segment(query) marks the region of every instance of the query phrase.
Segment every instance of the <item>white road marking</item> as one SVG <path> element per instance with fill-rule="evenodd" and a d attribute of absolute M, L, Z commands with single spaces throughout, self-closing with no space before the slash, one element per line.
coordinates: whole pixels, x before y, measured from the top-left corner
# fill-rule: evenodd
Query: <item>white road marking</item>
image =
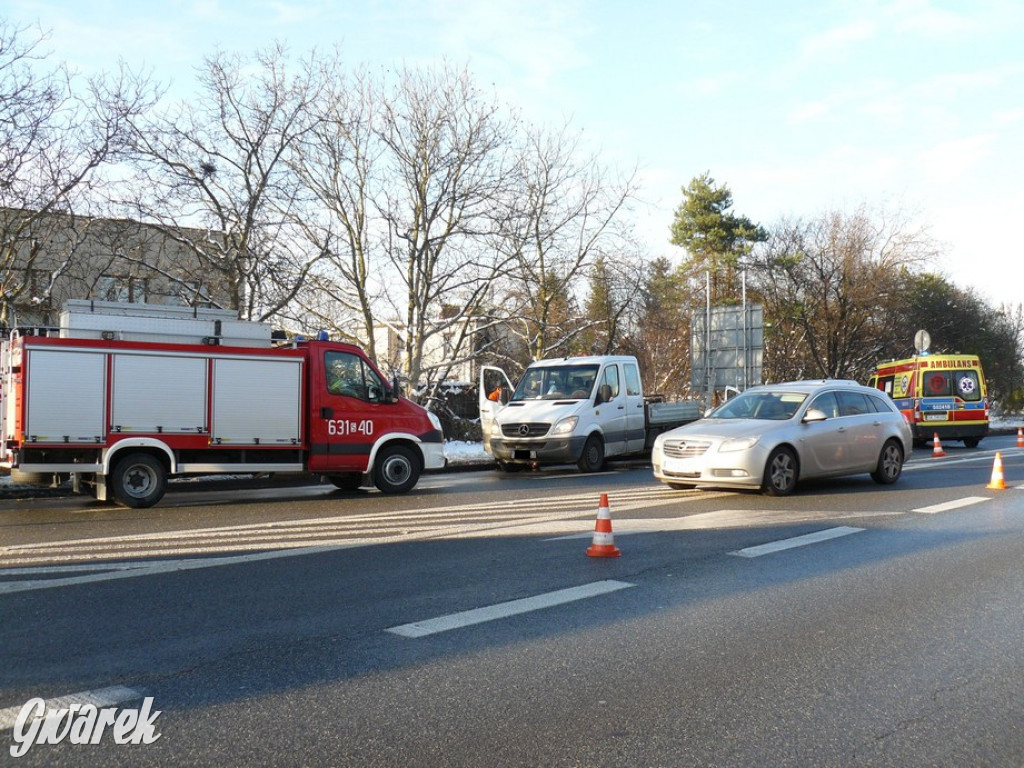
<path fill-rule="evenodd" d="M 982 502 L 991 500 L 989 497 L 966 497 L 948 502 L 910 510 L 913 512 L 923 514 L 934 514 L 961 508 Z"/>
<path fill-rule="evenodd" d="M 589 598 L 636 586 L 631 583 L 612 580 L 605 580 L 584 585 L 452 614 L 389 628 L 384 631 L 410 638 L 417 638 L 461 628 Z"/>
<path fill-rule="evenodd" d="M 642 533 L 655 533 L 688 530 L 709 530 L 734 528 L 775 526 L 824 521 L 831 521 L 847 518 L 862 519 L 872 517 L 895 517 L 905 513 L 898 511 L 861 511 L 853 512 L 819 511 L 737 510 L 727 509 L 674 518 L 612 520 L 613 535 L 628 535 Z M 591 521 L 589 525 L 590 533 L 579 533 L 550 537 L 547 541 L 585 538 L 593 533 L 594 525 Z M 538 526 L 530 526 L 530 532 L 537 533 L 545 532 Z M 579 526 L 588 525 L 583 521 L 571 521 Z"/>
<path fill-rule="evenodd" d="M 161 558 L 275 550 L 346 546 L 367 546 L 386 542 L 493 535 L 519 535 L 535 524 L 557 525 L 561 521 L 583 518 L 595 519 L 600 494 L 588 493 L 479 504 L 443 506 L 419 510 L 359 514 L 254 524 L 17 545 L 0 548 L 0 563 L 15 568 L 35 565 L 129 558 Z M 684 494 L 660 486 L 609 493 L 612 510 L 628 511 L 715 498 L 714 494 Z M 0 575 L 11 572 L 0 570 Z"/>
<path fill-rule="evenodd" d="M 143 698 L 143 694 L 133 689 L 121 686 L 113 686 L 107 688 L 81 692 L 51 699 L 44 699 L 46 710 L 67 709 L 74 705 L 82 706 L 90 703 L 98 709 L 112 707 Z M 0 709 L 0 732 L 12 729 L 24 705 Z"/>
<path fill-rule="evenodd" d="M 294 556 L 306 555 L 347 548 L 343 546 L 296 548 L 217 558 L 166 560 L 133 564 L 129 569 L 121 563 L 110 564 L 109 571 L 97 572 L 86 575 L 63 578 L 48 578 L 10 582 L 0 582 L 0 595 L 28 591 L 152 575 L 185 571 Z M 59 574 L 76 566 L 55 566 L 42 568 L 0 570 L 1 577 L 15 570 L 20 575 L 44 575 Z M 96 571 L 103 566 L 97 566 Z"/>
<path fill-rule="evenodd" d="M 863 528 L 841 526 L 813 533 L 730 552 L 729 554 L 742 557 L 753 558 L 780 551 L 821 542 L 863 531 Z"/>

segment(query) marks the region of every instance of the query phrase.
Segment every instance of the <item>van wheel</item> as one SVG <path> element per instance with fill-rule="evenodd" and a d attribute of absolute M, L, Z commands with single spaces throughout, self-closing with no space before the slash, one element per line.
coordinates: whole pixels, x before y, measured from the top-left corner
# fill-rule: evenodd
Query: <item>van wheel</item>
<path fill-rule="evenodd" d="M 165 493 L 167 484 L 167 473 L 162 463 L 154 456 L 144 453 L 133 453 L 125 456 L 117 462 L 112 473 L 108 478 L 108 486 L 116 502 L 130 508 L 148 508 L 159 502 Z"/>
<path fill-rule="evenodd" d="M 875 471 L 871 473 L 871 477 L 879 484 L 892 484 L 901 476 L 903 462 L 903 452 L 896 440 L 889 439 L 884 445 L 880 454 Z"/>
<path fill-rule="evenodd" d="M 600 471 L 604 467 L 605 461 L 604 445 L 603 440 L 599 435 L 593 434 L 588 437 L 586 441 L 581 455 L 577 463 L 578 468 L 583 472 L 587 473 Z"/>
<path fill-rule="evenodd" d="M 374 484 L 382 493 L 389 494 L 405 493 L 412 489 L 417 483 L 420 472 L 419 458 L 407 447 L 399 445 L 383 448 L 377 457 L 373 471 Z"/>
<path fill-rule="evenodd" d="M 795 488 L 798 476 L 798 463 L 795 455 L 791 449 L 784 447 L 778 447 L 771 453 L 765 467 L 764 476 L 762 482 L 762 490 L 766 495 L 779 497 L 791 495 Z"/>

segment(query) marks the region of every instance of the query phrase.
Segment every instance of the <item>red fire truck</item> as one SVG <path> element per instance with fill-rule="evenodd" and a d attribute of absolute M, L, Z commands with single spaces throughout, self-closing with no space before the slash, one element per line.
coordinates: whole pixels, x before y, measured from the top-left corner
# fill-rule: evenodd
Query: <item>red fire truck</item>
<path fill-rule="evenodd" d="M 72 300 L 61 314 L 60 329 L 12 333 L 0 352 L 3 406 L 0 410 L 0 466 L 30 473 L 71 473 L 75 489 L 134 508 L 150 507 L 163 497 L 170 477 L 209 474 L 313 473 L 324 476 L 339 488 L 353 490 L 370 481 L 383 493 L 403 493 L 414 487 L 422 471 L 445 466 L 441 424 L 435 415 L 400 396 L 359 347 L 325 340 L 275 341 L 269 325 L 239 320 L 229 311 Z"/>

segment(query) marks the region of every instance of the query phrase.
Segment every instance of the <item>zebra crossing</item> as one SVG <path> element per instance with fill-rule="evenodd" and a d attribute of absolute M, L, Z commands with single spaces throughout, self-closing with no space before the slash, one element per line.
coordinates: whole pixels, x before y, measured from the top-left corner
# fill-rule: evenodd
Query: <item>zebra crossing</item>
<path fill-rule="evenodd" d="M 431 539 L 570 533 L 592 528 L 600 494 L 577 493 L 529 498 L 516 498 L 498 502 L 448 505 L 412 510 L 349 514 L 294 520 L 48 542 L 0 547 L 0 578 L 15 576 L 30 568 L 78 566 L 88 568 L 90 564 L 158 558 L 198 557 L 296 549 L 349 547 Z M 727 495 L 693 491 L 675 491 L 663 486 L 643 486 L 608 492 L 613 511 L 629 512 Z"/>

